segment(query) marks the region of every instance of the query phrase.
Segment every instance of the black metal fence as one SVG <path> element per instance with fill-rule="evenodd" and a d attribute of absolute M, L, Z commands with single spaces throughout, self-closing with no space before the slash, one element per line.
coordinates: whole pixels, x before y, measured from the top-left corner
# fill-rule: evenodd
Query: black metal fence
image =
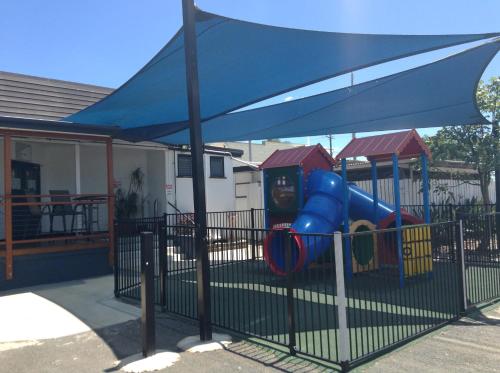
<path fill-rule="evenodd" d="M 349 234 L 297 234 L 281 231 L 286 269 L 284 275 L 276 275 L 265 260 L 264 242 L 270 231 L 258 228 L 210 226 L 211 237 L 209 244 L 211 315 L 213 325 L 287 346 L 291 351 L 341 364 L 357 364 L 457 318 L 467 307 L 500 297 L 500 259 L 496 225 L 498 214 L 461 215 L 462 220 L 383 230 L 361 229 Z M 165 216 L 155 219 L 119 222 L 116 227 L 117 237 L 115 260 L 115 295 L 139 300 L 140 270 L 139 232 L 144 229 L 154 232 L 156 260 L 156 302 L 165 311 L 197 319 L 196 266 L 194 256 L 193 226 Z M 291 271 L 293 258 L 297 256 L 295 243 L 299 237 L 310 253 L 322 250 L 312 264 L 297 272 Z M 342 255 L 348 247 L 353 255 Z M 399 244 L 403 248 L 399 256 Z"/>
<path fill-rule="evenodd" d="M 165 222 L 164 217 L 151 217 L 153 218 L 130 219 L 126 219 L 115 222 L 114 230 L 115 234 L 115 245 L 114 266 L 115 296 L 120 296 L 129 297 L 135 299 L 140 299 L 140 289 L 141 277 L 140 256 L 141 244 L 140 233 L 146 231 L 153 232 L 153 244 L 155 255 L 155 278 L 159 280 L 161 264 L 166 257 L 160 254 L 160 247 L 165 247 L 160 241 L 164 242 Z M 161 288 L 156 285 L 156 299 L 160 301 Z"/>
<path fill-rule="evenodd" d="M 262 229 L 265 227 L 264 218 L 264 209 L 252 209 L 248 210 L 231 211 L 217 212 L 207 212 L 207 225 L 211 227 L 245 228 L 252 229 Z M 171 214 L 165 214 L 164 217 L 167 225 L 174 226 L 194 226 L 194 213 L 173 213 Z"/>
<path fill-rule="evenodd" d="M 500 243 L 499 239 L 500 227 L 500 213 L 489 213 L 480 215 L 466 214 L 460 216 L 463 226 L 463 239 L 465 262 L 465 268 L 467 279 L 467 302 L 471 305 L 489 301 L 494 299 L 500 297 Z"/>
<path fill-rule="evenodd" d="M 458 259 L 456 242 L 457 226 L 453 221 L 420 226 L 405 227 L 401 230 L 394 229 L 367 231 L 344 235 L 344 247 L 349 240 L 353 252 L 352 261 L 352 279 L 346 278 L 347 310 L 347 322 L 350 339 L 350 362 L 357 362 L 372 356 L 437 327 L 458 317 L 461 311 L 459 291 L 461 287 L 459 279 L 460 265 Z M 402 253 L 398 253 L 398 234 L 401 241 Z M 373 256 L 367 255 L 368 250 L 372 250 Z"/>
<path fill-rule="evenodd" d="M 457 217 L 464 214 L 477 215 L 495 212 L 495 205 L 493 204 L 484 205 L 480 204 L 431 204 L 430 207 L 431 222 L 434 223 L 458 220 Z M 414 216 L 424 220 L 424 206 L 420 204 L 421 205 L 402 205 L 401 207 Z"/>

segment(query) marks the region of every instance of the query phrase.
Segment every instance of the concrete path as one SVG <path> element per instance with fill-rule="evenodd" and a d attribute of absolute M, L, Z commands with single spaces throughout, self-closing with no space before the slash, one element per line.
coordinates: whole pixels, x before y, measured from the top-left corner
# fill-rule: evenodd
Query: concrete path
<path fill-rule="evenodd" d="M 11 291 L 0 297 L 0 342 L 7 342 L 27 340 L 39 340 L 63 337 L 102 328 L 132 320 L 140 317 L 140 310 L 136 307 L 122 303 L 114 299 L 110 287 L 110 276 L 69 282 L 51 285 L 46 285 L 15 291 Z"/>
<path fill-rule="evenodd" d="M 113 280 L 111 276 L 36 287 L 8 293 L 0 293 L 0 372 L 72 372 L 111 372 L 120 370 L 120 360 L 141 352 L 140 339 L 139 307 L 114 300 L 112 293 Z M 360 372 L 500 372 L 500 304 L 495 305 L 473 315 L 356 369 Z M 335 368 L 329 365 L 288 356 L 285 352 L 266 347 L 250 339 L 237 340 L 226 349 L 207 353 L 195 353 L 181 352 L 179 361 L 163 371 L 170 372 L 258 372 L 279 371 L 302 372 L 331 371 Z M 177 352 L 176 344 L 186 336 L 198 334 L 196 324 L 158 313 L 157 326 L 157 348 Z"/>
<path fill-rule="evenodd" d="M 105 277 L 69 282 L 0 293 L 0 373 L 85 372 L 111 372 L 120 370 L 120 360 L 141 352 L 140 337 L 140 308 L 114 299 L 113 294 L 113 277 Z M 180 360 L 164 371 L 171 372 L 230 372 L 291 371 L 301 369 L 316 369 L 316 365 L 300 359 L 289 359 L 285 354 L 258 346 L 253 343 L 236 340 L 228 349 L 204 353 L 181 352 Z M 198 329 L 195 323 L 157 314 L 157 349 L 179 352 L 175 345 L 186 336 L 197 335 Z"/>
<path fill-rule="evenodd" d="M 497 303 L 483 310 L 479 310 L 451 325 L 445 327 L 425 337 L 419 339 L 390 354 L 384 356 L 373 362 L 360 367 L 355 371 L 362 372 L 383 372 L 387 373 L 394 372 L 424 372 L 428 373 L 435 372 L 451 373 L 458 372 L 500 372 L 500 305 Z"/>

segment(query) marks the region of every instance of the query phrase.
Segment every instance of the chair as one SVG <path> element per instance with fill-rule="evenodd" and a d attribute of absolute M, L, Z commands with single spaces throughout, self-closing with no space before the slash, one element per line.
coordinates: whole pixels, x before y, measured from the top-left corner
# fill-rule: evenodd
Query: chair
<path fill-rule="evenodd" d="M 51 190 L 49 191 L 51 202 L 53 203 L 49 214 L 50 218 L 50 232 L 53 233 L 53 223 L 55 217 L 62 217 L 63 231 L 67 233 L 66 216 L 71 216 L 71 233 L 74 230 L 75 216 L 81 215 L 85 221 L 86 226 L 86 216 L 84 211 L 83 206 L 79 205 L 74 206 L 68 203 L 72 201 L 68 190 Z"/>

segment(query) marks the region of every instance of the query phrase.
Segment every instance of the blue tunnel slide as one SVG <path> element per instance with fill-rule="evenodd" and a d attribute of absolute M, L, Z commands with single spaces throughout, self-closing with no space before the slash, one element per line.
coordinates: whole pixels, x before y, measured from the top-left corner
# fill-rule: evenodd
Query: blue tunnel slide
<path fill-rule="evenodd" d="M 331 233 L 338 229 L 343 219 L 343 178 L 336 173 L 323 170 L 315 170 L 310 173 L 307 183 L 307 189 L 309 198 L 295 221 L 291 226 L 290 231 L 297 234 L 293 235 L 292 246 L 291 269 L 295 271 L 299 271 L 315 261 L 331 247 Z M 379 200 L 375 209 L 373 196 L 354 184 L 348 184 L 349 218 L 353 220 L 366 219 L 376 224 L 394 214 L 395 207 Z M 264 244 L 264 255 L 267 262 L 273 272 L 282 275 L 286 273 L 284 243 L 284 235 L 275 230 L 269 234 Z"/>

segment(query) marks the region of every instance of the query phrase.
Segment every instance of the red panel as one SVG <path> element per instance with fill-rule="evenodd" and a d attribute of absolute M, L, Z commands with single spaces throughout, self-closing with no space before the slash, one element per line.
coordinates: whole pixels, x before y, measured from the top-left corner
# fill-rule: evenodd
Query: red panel
<path fill-rule="evenodd" d="M 313 152 L 309 154 L 309 155 L 303 162 L 304 185 L 304 188 L 307 184 L 307 177 L 312 170 L 317 169 L 321 169 L 331 171 L 334 163 L 333 158 L 331 158 L 329 154 L 322 147 L 317 151 Z"/>
<path fill-rule="evenodd" d="M 424 152 L 429 158 L 431 154 L 429 149 L 415 130 L 411 130 L 387 134 L 354 139 L 337 155 L 336 159 L 339 160 L 344 158 L 359 157 L 365 156 L 369 159 L 386 159 L 390 158 L 392 154 L 397 154 L 400 159 L 411 158 Z"/>
<path fill-rule="evenodd" d="M 320 157 L 324 159 L 332 167 L 334 163 L 333 159 L 319 143 L 318 145 L 300 147 L 276 151 L 264 161 L 260 167 L 262 169 L 293 166 L 302 166 L 306 163 L 311 163 L 307 160 L 312 159 L 311 162 Z"/>

